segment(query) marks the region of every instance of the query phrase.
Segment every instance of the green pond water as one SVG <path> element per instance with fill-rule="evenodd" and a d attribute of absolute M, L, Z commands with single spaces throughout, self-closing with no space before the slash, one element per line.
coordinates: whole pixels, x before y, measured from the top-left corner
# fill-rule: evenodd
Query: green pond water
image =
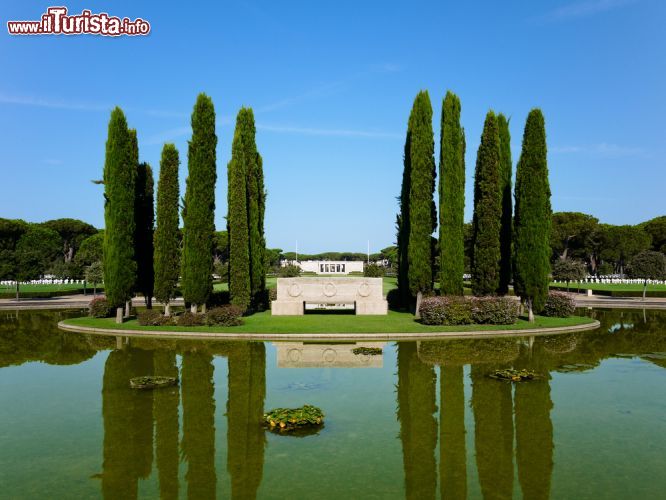
<path fill-rule="evenodd" d="M 592 332 L 538 338 L 384 343 L 382 356 L 355 355 L 351 349 L 367 344 L 298 344 L 125 339 L 60 332 L 55 322 L 81 312 L 7 311 L 0 311 L 0 498 L 290 498 L 467 498 L 592 499 L 663 498 L 666 487 L 666 312 L 617 310 L 584 311 L 600 320 L 602 327 Z M 323 408 L 326 425 L 316 434 L 301 437 L 274 435 L 260 426 L 261 415 L 272 408 L 300 406 L 307 403 Z M 129 378 L 151 374 L 179 376 L 179 386 L 151 391 L 130 390 Z M 538 380 L 515 384 L 487 377 L 495 370 L 508 367 L 532 369 L 542 376 Z"/>

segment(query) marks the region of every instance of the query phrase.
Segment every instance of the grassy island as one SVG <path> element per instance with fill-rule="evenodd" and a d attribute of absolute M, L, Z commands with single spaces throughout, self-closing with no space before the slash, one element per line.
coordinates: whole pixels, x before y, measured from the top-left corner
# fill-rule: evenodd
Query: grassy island
<path fill-rule="evenodd" d="M 362 316 L 335 314 L 319 315 L 315 314 L 300 316 L 271 316 L 270 311 L 265 311 L 244 318 L 244 325 L 234 327 L 202 326 L 189 327 L 181 326 L 140 326 L 134 318 L 119 325 L 111 318 L 95 318 L 85 317 L 69 319 L 63 322 L 67 325 L 90 328 L 148 331 L 183 332 L 255 333 L 277 334 L 310 333 L 421 333 L 519 330 L 576 326 L 595 323 L 591 318 L 573 316 L 568 318 L 558 318 L 537 316 L 532 324 L 522 317 L 513 325 L 486 325 L 428 326 L 415 321 L 413 315 L 409 313 L 392 311 L 386 316 Z"/>

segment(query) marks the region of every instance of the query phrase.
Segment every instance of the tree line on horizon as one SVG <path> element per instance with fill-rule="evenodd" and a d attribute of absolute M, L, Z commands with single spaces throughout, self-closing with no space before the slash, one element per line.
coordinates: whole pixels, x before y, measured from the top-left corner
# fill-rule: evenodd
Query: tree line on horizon
<path fill-rule="evenodd" d="M 50 275 L 60 279 L 78 279 L 86 277 L 89 266 L 102 263 L 104 230 L 78 219 L 64 218 L 32 223 L 17 219 L 0 218 L 0 280 L 31 280 Z M 556 212 L 552 214 L 551 251 L 551 266 L 561 260 L 582 262 L 587 274 L 601 276 L 623 274 L 630 259 L 642 251 L 649 250 L 666 253 L 666 216 L 661 216 L 633 225 L 616 225 L 603 223 L 592 215 L 579 212 Z M 228 232 L 224 230 L 214 233 L 213 253 L 214 273 L 224 281 L 228 279 Z M 367 252 L 328 251 L 315 254 L 298 253 L 299 260 L 367 260 Z M 296 253 L 278 248 L 266 248 L 265 267 L 267 273 L 278 271 L 281 260 L 295 260 Z M 388 273 L 395 273 L 397 269 L 397 246 L 392 245 L 370 255 L 371 262 L 385 259 L 389 261 Z M 464 222 L 464 273 L 470 273 L 472 222 Z M 178 227 L 178 249 L 182 240 L 182 228 Z M 439 241 L 435 241 L 435 255 L 439 255 Z M 434 265 L 437 276 L 439 264 L 435 259 Z M 160 225 L 157 220 L 156 231 Z M 164 159 L 160 164 L 164 167 Z"/>

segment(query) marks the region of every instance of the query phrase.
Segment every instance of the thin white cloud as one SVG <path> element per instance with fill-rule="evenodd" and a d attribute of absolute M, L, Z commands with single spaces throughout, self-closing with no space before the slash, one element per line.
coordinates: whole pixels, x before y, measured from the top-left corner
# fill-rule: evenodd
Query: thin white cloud
<path fill-rule="evenodd" d="M 84 111 L 105 111 L 112 108 L 108 105 L 93 103 L 77 103 L 60 100 L 55 100 L 47 99 L 31 96 L 19 96 L 0 93 L 0 103 L 18 105 L 59 109 L 77 110 Z"/>
<path fill-rule="evenodd" d="M 69 110 L 73 111 L 108 112 L 115 106 L 110 104 L 83 102 L 76 102 L 59 99 L 44 98 L 36 96 L 16 95 L 0 92 L 0 103 L 4 104 Z M 188 117 L 187 113 L 183 112 L 177 112 L 166 110 L 144 109 L 129 107 L 124 107 L 125 111 L 132 112 L 134 111 L 157 117 Z"/>
<path fill-rule="evenodd" d="M 284 108 L 296 103 L 333 94 L 341 88 L 347 80 L 341 80 L 339 81 L 331 82 L 321 85 L 301 94 L 281 99 L 260 107 L 254 111 L 258 114 L 265 113 Z"/>
<path fill-rule="evenodd" d="M 161 144 L 174 141 L 180 138 L 191 135 L 192 130 L 190 125 L 165 130 L 154 134 L 150 135 L 140 142 L 146 145 L 150 145 Z M 216 128 L 222 127 L 232 123 L 232 117 L 225 115 L 217 116 L 216 123 Z"/>
<path fill-rule="evenodd" d="M 255 113 L 260 114 L 288 107 L 299 102 L 330 96 L 344 89 L 346 85 L 354 81 L 374 73 L 394 73 L 402 71 L 403 68 L 399 65 L 394 63 L 383 63 L 373 65 L 367 70 L 362 71 L 340 79 L 322 84 L 300 94 L 278 100 L 255 109 Z"/>
<path fill-rule="evenodd" d="M 334 129 L 288 126 L 263 124 L 257 123 L 257 129 L 270 132 L 316 136 L 341 137 L 357 137 L 387 139 L 399 139 L 403 137 L 402 135 L 388 132 L 345 129 Z"/>
<path fill-rule="evenodd" d="M 607 142 L 589 145 L 567 145 L 550 147 L 549 152 L 556 154 L 584 154 L 597 157 L 608 158 L 635 157 L 639 157 L 644 158 L 649 156 L 648 152 L 642 148 L 621 146 L 616 144 L 608 143 Z"/>
<path fill-rule="evenodd" d="M 564 5 L 552 10 L 544 15 L 542 19 L 548 21 L 557 21 L 575 18 L 587 17 L 591 16 L 619 8 L 629 4 L 634 3 L 639 0 L 585 0 Z"/>
<path fill-rule="evenodd" d="M 179 138 L 187 135 L 191 133 L 191 129 L 190 125 L 185 127 L 179 127 L 166 130 L 151 135 L 144 139 L 142 142 L 147 145 L 162 144 L 162 143 L 171 142 Z"/>

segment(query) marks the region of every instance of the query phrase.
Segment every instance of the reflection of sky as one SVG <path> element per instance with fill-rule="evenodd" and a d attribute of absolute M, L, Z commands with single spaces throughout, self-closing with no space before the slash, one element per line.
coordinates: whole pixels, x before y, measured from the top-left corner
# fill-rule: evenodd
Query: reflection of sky
<path fill-rule="evenodd" d="M 614 333 L 621 330 L 625 329 L 633 329 L 635 324 L 631 323 L 617 323 L 613 325 L 608 329 L 608 333 Z"/>

